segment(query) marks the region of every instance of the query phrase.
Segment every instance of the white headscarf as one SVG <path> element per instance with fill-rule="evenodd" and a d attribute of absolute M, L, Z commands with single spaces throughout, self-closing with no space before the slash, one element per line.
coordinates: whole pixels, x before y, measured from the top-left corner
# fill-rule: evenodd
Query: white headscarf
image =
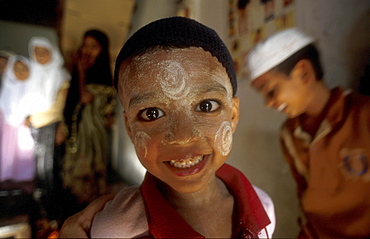
<path fill-rule="evenodd" d="M 12 56 L 17 55 L 13 52 L 8 50 L 0 50 L 0 56 L 8 59 Z"/>
<path fill-rule="evenodd" d="M 41 37 L 36 36 L 32 38 L 29 43 L 29 52 L 30 58 L 34 65 L 35 71 L 39 78 L 37 85 L 33 86 L 35 97 L 40 100 L 39 109 L 38 111 L 44 111 L 49 109 L 54 103 L 57 95 L 62 85 L 66 80 L 70 80 L 70 75 L 64 67 L 64 60 L 60 52 L 58 47 L 54 47 L 48 39 Z M 46 64 L 41 64 L 37 62 L 35 55 L 35 47 L 42 47 L 48 49 L 50 53 L 50 61 Z"/>
<path fill-rule="evenodd" d="M 21 125 L 24 121 L 26 117 L 30 115 L 32 110 L 32 102 L 29 101 L 29 96 L 31 92 L 31 88 L 30 85 L 33 84 L 34 79 L 34 72 L 32 67 L 32 63 L 26 58 L 22 56 L 16 55 L 9 58 L 7 66 L 5 70 L 2 83 L 2 87 L 0 93 L 0 109 L 5 119 L 8 123 L 12 125 L 17 126 Z M 22 81 L 17 78 L 14 72 L 14 66 L 17 61 L 23 62 L 29 69 L 29 77 Z"/>

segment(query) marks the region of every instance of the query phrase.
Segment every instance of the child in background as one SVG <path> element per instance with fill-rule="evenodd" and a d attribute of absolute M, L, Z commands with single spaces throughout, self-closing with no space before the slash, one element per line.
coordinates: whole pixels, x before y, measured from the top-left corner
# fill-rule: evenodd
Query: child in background
<path fill-rule="evenodd" d="M 173 17 L 152 22 L 139 30 L 126 42 L 117 58 L 115 72 L 115 85 L 123 105 L 126 128 L 142 164 L 148 171 L 141 186 L 125 188 L 96 215 L 91 228 L 91 237 L 156 238 L 232 238 L 271 237 L 274 230 L 275 222 L 273 204 L 269 196 L 260 189 L 252 186 L 248 180 L 240 171 L 229 165 L 225 164 L 232 149 L 232 137 L 239 120 L 239 99 L 235 97 L 237 85 L 233 61 L 226 47 L 215 31 L 191 19 L 179 17 Z"/>
<path fill-rule="evenodd" d="M 69 85 L 70 75 L 64 67 L 64 59 L 60 52 L 58 47 L 54 46 L 47 38 L 41 37 L 32 37 L 29 43 L 29 52 L 30 58 L 34 66 L 35 71 L 38 78 L 38 86 L 36 86 L 34 95 L 41 101 L 37 103 L 39 112 L 33 114 L 30 118 L 33 127 L 40 131 L 46 131 L 43 127 L 47 126 L 55 129 L 52 131 L 61 132 L 62 127 L 61 123 L 63 120 L 63 110 L 65 105 L 65 101 Z M 61 134 L 56 136 L 56 144 L 59 145 L 64 140 Z M 50 145 L 44 147 L 49 148 L 55 147 Z M 53 150 L 48 153 L 53 154 Z M 45 155 L 40 156 L 45 158 Z"/>
<path fill-rule="evenodd" d="M 303 211 L 308 223 L 301 222 L 300 238 L 364 238 L 370 236 L 370 172 L 369 168 L 370 160 L 370 97 L 365 96 L 337 87 L 331 90 L 326 87 L 323 78 L 323 72 L 317 48 L 313 45 L 314 39 L 296 29 L 289 29 L 277 33 L 258 45 L 251 52 L 249 56 L 249 69 L 251 73 L 251 84 L 265 99 L 265 104 L 285 114 L 289 117 L 281 128 L 281 141 L 282 149 L 298 187 L 298 196 Z"/>
<path fill-rule="evenodd" d="M 69 86 L 70 75 L 64 67 L 64 60 L 60 52 L 58 47 L 53 46 L 47 38 L 37 36 L 30 38 L 29 45 L 29 53 L 31 61 L 33 62 L 35 74 L 37 78 L 37 84 L 34 84 L 33 89 L 34 98 L 32 99 L 36 105 L 33 113 L 30 117 L 31 129 L 33 137 L 35 141 L 35 149 L 37 177 L 37 187 L 40 204 L 44 213 L 41 218 L 52 220 L 59 219 L 61 210 L 59 200 L 60 200 L 62 188 L 61 176 L 62 166 L 62 157 L 64 154 L 64 145 L 62 144 L 67 136 L 63 122 L 63 112 L 66 98 Z"/>
<path fill-rule="evenodd" d="M 27 118 L 30 114 L 29 109 L 30 109 L 29 102 L 26 98 L 30 92 L 30 85 L 34 79 L 30 61 L 25 57 L 16 55 L 9 58 L 7 67 L 4 74 L 2 87 L 0 93 L 0 182 L 9 180 L 14 181 L 33 181 L 35 172 L 34 147 L 34 142 L 31 135 L 30 129 L 27 125 L 29 124 Z"/>

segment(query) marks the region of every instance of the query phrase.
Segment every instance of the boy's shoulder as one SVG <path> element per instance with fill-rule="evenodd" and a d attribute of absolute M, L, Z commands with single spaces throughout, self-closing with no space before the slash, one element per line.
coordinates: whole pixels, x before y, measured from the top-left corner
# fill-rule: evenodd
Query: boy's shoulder
<path fill-rule="evenodd" d="M 338 95 L 335 102 L 331 106 L 328 111 L 328 115 L 330 116 L 330 121 L 337 122 L 347 121 L 349 120 L 354 122 L 354 123 L 362 121 L 365 119 L 368 120 L 370 116 L 370 96 L 360 94 L 350 89 L 344 89 L 340 87 L 337 87 L 332 90 L 332 94 Z"/>
<path fill-rule="evenodd" d="M 144 203 L 141 195 L 140 186 L 134 186 L 122 189 L 114 198 L 113 200 L 106 203 L 104 209 L 95 216 L 91 230 L 91 235 L 93 238 L 111 237 L 120 237 L 131 238 L 139 236 L 143 236 L 147 234 L 148 228 Z"/>
<path fill-rule="evenodd" d="M 362 95 L 358 93 L 354 92 L 351 92 L 346 98 L 346 103 L 345 107 L 346 107 L 345 113 L 354 126 L 355 127 L 366 132 L 370 132 L 370 126 L 369 122 L 370 118 L 370 96 L 366 95 Z"/>

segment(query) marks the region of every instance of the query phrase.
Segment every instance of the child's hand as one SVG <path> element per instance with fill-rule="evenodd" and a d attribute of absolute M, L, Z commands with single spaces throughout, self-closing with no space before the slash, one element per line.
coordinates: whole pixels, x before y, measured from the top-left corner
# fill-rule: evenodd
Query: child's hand
<path fill-rule="evenodd" d="M 88 238 L 90 233 L 91 225 L 93 219 L 96 214 L 103 209 L 105 205 L 108 201 L 112 200 L 115 195 L 110 193 L 109 195 L 105 195 L 95 200 L 90 204 L 86 208 L 80 212 L 68 218 L 64 223 L 59 234 L 58 238 Z"/>

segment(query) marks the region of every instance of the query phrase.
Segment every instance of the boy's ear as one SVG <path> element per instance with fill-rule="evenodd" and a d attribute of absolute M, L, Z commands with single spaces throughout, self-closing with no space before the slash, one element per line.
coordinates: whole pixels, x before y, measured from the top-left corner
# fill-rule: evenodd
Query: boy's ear
<path fill-rule="evenodd" d="M 296 76 L 303 80 L 304 83 L 310 83 L 314 81 L 315 81 L 315 75 L 316 75 L 312 64 L 309 60 L 305 59 L 301 59 L 303 60 L 298 61 L 295 66 L 293 70 L 293 73 L 297 75 Z"/>
<path fill-rule="evenodd" d="M 234 133 L 238 124 L 240 114 L 239 103 L 239 98 L 237 97 L 233 97 L 232 102 L 232 112 L 231 125 L 233 133 Z"/>

